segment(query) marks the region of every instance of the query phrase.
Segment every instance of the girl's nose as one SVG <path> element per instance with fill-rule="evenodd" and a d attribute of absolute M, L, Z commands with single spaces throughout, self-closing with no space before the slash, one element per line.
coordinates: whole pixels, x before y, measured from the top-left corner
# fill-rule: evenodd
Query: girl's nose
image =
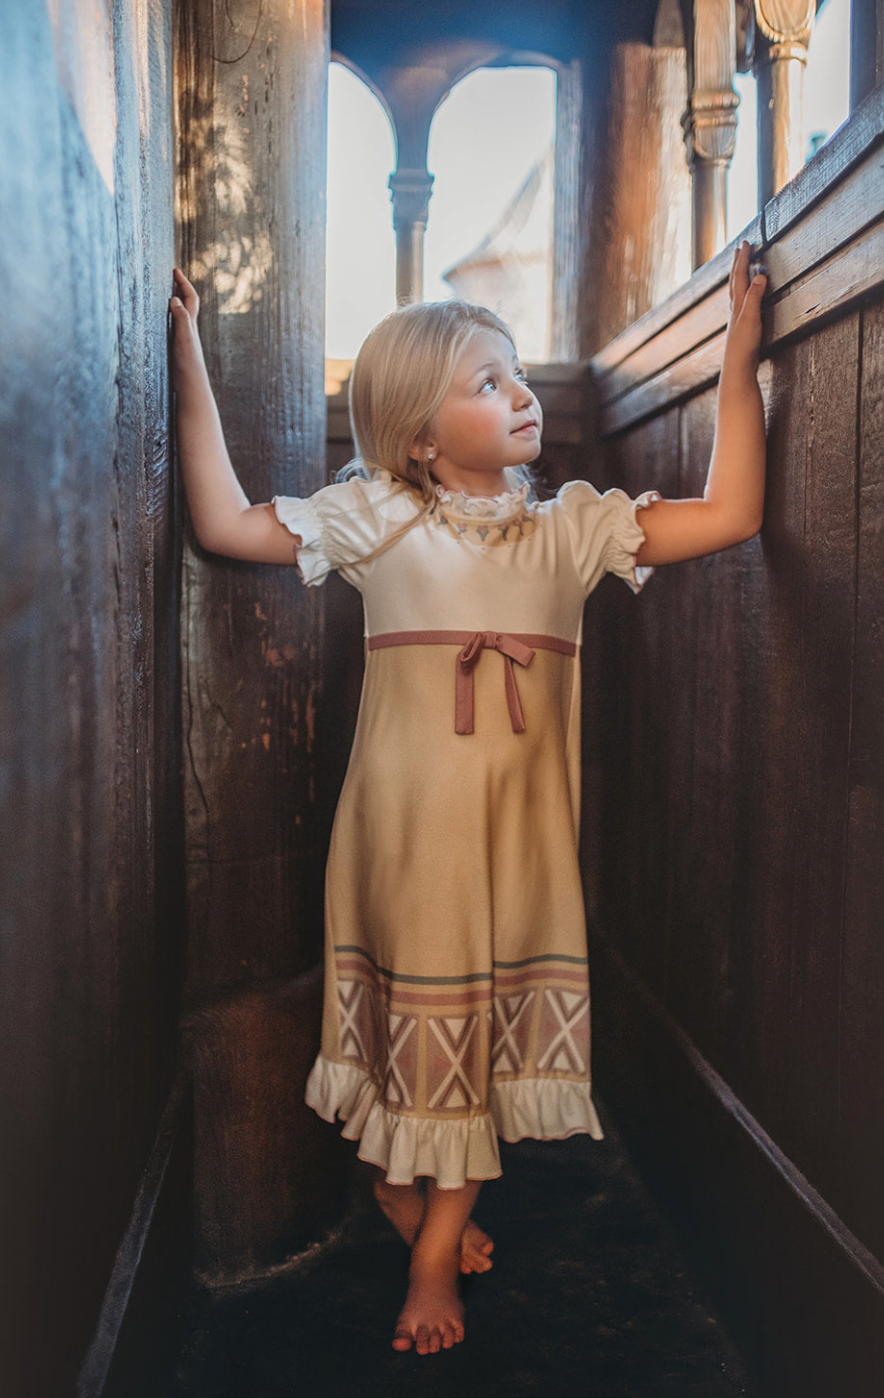
<path fill-rule="evenodd" d="M 514 405 L 519 408 L 523 408 L 531 404 L 534 398 L 534 394 L 528 385 L 522 379 L 514 379 L 515 386 L 513 396 Z"/>

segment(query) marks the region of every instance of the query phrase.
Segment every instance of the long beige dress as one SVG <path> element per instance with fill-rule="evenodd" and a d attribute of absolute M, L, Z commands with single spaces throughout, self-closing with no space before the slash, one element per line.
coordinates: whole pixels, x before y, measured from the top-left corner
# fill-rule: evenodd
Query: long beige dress
<path fill-rule="evenodd" d="M 305 582 L 318 585 L 335 568 L 363 595 L 367 638 L 366 672 L 354 745 L 334 824 L 326 881 L 326 965 L 322 1047 L 308 1083 L 307 1102 L 325 1119 L 343 1118 L 345 1136 L 360 1141 L 359 1153 L 399 1185 L 427 1175 L 448 1189 L 500 1175 L 498 1139 L 561 1138 L 580 1132 L 602 1136 L 590 1093 L 589 992 L 584 914 L 578 863 L 580 688 L 579 653 L 583 604 L 606 570 L 639 589 L 633 557 L 644 537 L 634 515 L 652 496 L 632 501 L 620 490 L 599 495 L 586 481 L 570 482 L 551 502 L 530 502 L 526 486 L 490 500 L 441 491 L 434 514 L 373 560 L 358 561 L 416 512 L 413 500 L 380 474 L 328 487 L 307 500 L 276 497 L 276 515 L 303 542 L 298 558 Z"/>

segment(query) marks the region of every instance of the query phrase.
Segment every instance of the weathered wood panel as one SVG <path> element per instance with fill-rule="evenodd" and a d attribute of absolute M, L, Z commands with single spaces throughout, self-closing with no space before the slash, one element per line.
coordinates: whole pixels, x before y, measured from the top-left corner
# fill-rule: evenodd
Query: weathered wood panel
<path fill-rule="evenodd" d="M 323 366 L 324 167 L 328 41 L 324 6 L 307 0 L 228 6 L 216 0 L 179 7 L 178 106 L 181 258 L 203 297 L 202 336 L 232 458 L 252 501 L 269 500 L 273 494 L 308 495 L 324 483 L 325 408 Z M 303 589 L 294 569 L 269 569 L 210 557 L 187 544 L 184 582 L 184 699 L 187 745 L 185 766 L 189 929 L 188 996 L 194 1003 L 242 984 L 295 974 L 315 963 L 321 950 L 323 841 L 315 811 L 317 773 L 316 714 L 321 705 L 321 596 Z"/>
<path fill-rule="evenodd" d="M 7 290 L 0 353 L 0 451 L 3 457 L 0 816 L 2 823 L 0 1070 L 3 1075 L 3 1282 L 0 1386 L 4 1393 L 41 1398 L 69 1392 L 91 1336 L 171 1080 L 182 912 L 179 837 L 176 512 L 169 463 L 165 311 L 173 251 L 171 114 L 171 5 L 164 0 L 98 4 L 6 6 L 3 25 L 5 96 L 0 123 L 0 265 Z"/>
<path fill-rule="evenodd" d="M 856 608 L 849 765 L 849 811 L 846 854 L 840 1050 L 842 1151 L 850 1166 L 844 1173 L 844 1218 L 855 1231 L 865 1228 L 870 1248 L 884 1258 L 884 1209 L 881 1205 L 881 1180 L 884 1176 L 884 1045 L 882 999 L 884 980 L 884 937 L 868 931 L 880 926 L 884 895 L 884 609 L 884 477 L 880 466 L 884 436 L 884 306 L 867 309 L 862 318 L 862 368 L 860 388 Z"/>
<path fill-rule="evenodd" d="M 772 1393 L 828 1395 L 842 1355 L 853 1391 L 872 1397 L 884 1379 L 872 1329 L 884 1310 L 881 1203 L 884 980 L 879 941 L 884 812 L 881 800 L 882 581 L 880 547 L 882 400 L 881 262 L 868 252 L 881 226 L 881 92 L 865 108 L 859 135 L 849 127 L 840 135 L 841 164 L 827 157 L 831 186 L 820 188 L 809 171 L 762 213 L 772 280 L 762 373 L 769 423 L 769 484 L 761 538 L 720 556 L 661 571 L 639 602 L 618 598 L 594 623 L 611 693 L 592 713 L 597 739 L 619 762 L 594 773 L 587 819 L 604 831 L 592 905 L 609 947 L 637 988 L 622 1021 L 596 976 L 596 1017 L 616 1035 L 613 1061 L 603 1038 L 596 1048 L 602 1087 L 607 1067 L 642 1137 L 642 1100 L 674 1193 L 682 1138 L 698 1144 L 709 1112 L 709 1146 L 695 1162 L 687 1217 L 728 1257 L 727 1204 L 712 1182 L 737 1187 L 724 1154 L 741 1130 L 755 1132 L 747 1190 L 766 1198 L 764 1132 L 793 1194 L 807 1206 L 758 1220 L 757 1249 L 769 1276 L 760 1310 L 742 1261 L 734 1321 L 768 1365 Z M 606 484 L 673 493 L 670 454 L 658 444 L 677 440 L 679 493 L 699 493 L 711 445 L 714 378 L 720 364 L 723 258 L 597 357 L 600 418 L 608 449 Z M 659 1069 L 659 1041 L 669 1033 L 688 1048 L 688 1061 L 702 1063 L 730 1125 L 715 1146 L 714 1113 L 673 1060 L 671 1083 Z M 800 1334 L 821 1324 L 827 1306 L 835 1324 L 809 1358 Z M 658 1138 L 669 1129 L 655 1098 L 673 1092 L 672 1149 Z M 841 1268 L 827 1251 L 841 1248 L 851 1305 L 834 1291 Z M 631 1071 L 618 1061 L 622 1053 L 638 1055 Z M 815 279 L 826 295 L 804 295 Z"/>

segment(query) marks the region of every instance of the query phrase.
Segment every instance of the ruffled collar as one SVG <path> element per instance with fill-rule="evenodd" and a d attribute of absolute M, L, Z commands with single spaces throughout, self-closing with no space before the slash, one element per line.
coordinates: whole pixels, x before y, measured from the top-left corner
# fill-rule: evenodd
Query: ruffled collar
<path fill-rule="evenodd" d="M 524 513 L 530 485 L 526 482 L 516 489 L 496 496 L 471 496 L 459 491 L 448 490 L 440 484 L 435 487 L 442 511 L 447 517 L 471 521 L 486 521 L 501 523 L 516 519 Z"/>

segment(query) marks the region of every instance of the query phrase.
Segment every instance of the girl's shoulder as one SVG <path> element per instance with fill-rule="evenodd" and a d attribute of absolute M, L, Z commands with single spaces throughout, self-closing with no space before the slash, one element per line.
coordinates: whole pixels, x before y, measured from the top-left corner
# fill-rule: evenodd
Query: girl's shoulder
<path fill-rule="evenodd" d="M 379 470 L 368 476 L 356 474 L 334 482 L 318 491 L 311 499 L 314 506 L 319 512 L 333 515 L 355 511 L 378 511 L 383 517 L 402 522 L 417 513 L 418 507 L 411 491 L 397 483 L 388 472 Z"/>
<path fill-rule="evenodd" d="M 325 486 L 309 497 L 275 496 L 272 502 L 278 519 L 293 534 L 301 539 L 298 557 L 304 581 L 319 584 L 332 569 L 349 570 L 357 565 L 360 559 L 380 547 L 391 533 L 414 517 L 418 509 L 409 491 L 400 487 L 385 473 L 378 472 L 370 478 L 357 476 Z"/>
<path fill-rule="evenodd" d="M 623 489 L 611 488 L 601 492 L 588 481 L 577 479 L 564 484 L 553 499 L 541 503 L 537 509 L 567 534 L 575 567 L 588 592 L 596 585 L 605 571 L 621 577 L 637 592 L 652 570 L 635 568 L 635 556 L 645 537 L 637 518 L 638 513 L 660 497 L 654 492 L 646 492 L 633 500 Z"/>

